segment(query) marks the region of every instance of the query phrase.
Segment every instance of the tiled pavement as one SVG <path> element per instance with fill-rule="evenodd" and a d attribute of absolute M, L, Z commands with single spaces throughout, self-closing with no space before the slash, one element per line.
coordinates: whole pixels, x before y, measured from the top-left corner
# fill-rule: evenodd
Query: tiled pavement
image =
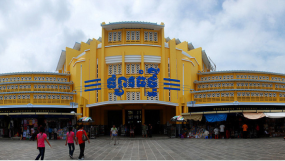
<path fill-rule="evenodd" d="M 259 159 L 259 160 L 268 159 L 285 160 L 285 141 L 281 138 L 242 139 L 179 139 L 175 138 L 171 139 L 167 138 L 160 138 L 144 139 L 140 138 L 128 139 L 121 139 L 119 144 L 115 146 L 105 137 L 100 137 L 97 139 L 92 139 L 90 144 L 86 143 L 85 158 L 87 160 L 131 160 L 177 160 L 191 160 L 193 159 L 198 160 L 203 159 L 210 160 L 215 159 L 222 160 L 230 160 Z M 3 160 L 34 160 L 38 153 L 36 147 L 36 141 L 26 141 L 14 140 L 0 139 L 0 159 Z M 69 160 L 68 151 L 68 146 L 65 146 L 65 141 L 61 140 L 56 141 L 52 140 L 50 142 L 53 148 L 50 148 L 46 143 L 45 159 L 60 160 Z M 77 144 L 74 156 L 77 158 L 79 154 L 79 148 Z"/>

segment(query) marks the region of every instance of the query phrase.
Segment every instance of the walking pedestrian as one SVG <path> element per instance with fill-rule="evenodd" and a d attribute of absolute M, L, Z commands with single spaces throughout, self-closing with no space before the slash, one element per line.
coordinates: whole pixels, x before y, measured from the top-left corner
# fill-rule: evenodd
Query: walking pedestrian
<path fill-rule="evenodd" d="M 47 135 L 43 132 L 45 131 L 43 127 L 40 128 L 40 132 L 41 133 L 37 134 L 37 149 L 39 150 L 39 154 L 36 158 L 35 160 L 39 160 L 40 156 L 42 161 L 44 158 L 45 149 L 45 145 L 44 141 L 45 141 L 49 144 L 50 148 L 51 146 L 48 140 L 47 139 Z"/>
<path fill-rule="evenodd" d="M 145 134 L 147 138 L 147 130 L 148 128 L 144 122 L 142 129 L 142 134 L 143 138 Z"/>
<path fill-rule="evenodd" d="M 132 134 L 134 138 L 134 126 L 130 125 L 130 138 Z"/>
<path fill-rule="evenodd" d="M 220 138 L 224 139 L 225 135 L 225 130 L 224 132 L 225 128 L 225 125 L 221 124 L 220 127 Z"/>
<path fill-rule="evenodd" d="M 130 135 L 128 134 L 129 132 L 128 125 L 125 125 L 125 136 L 126 136 Z"/>
<path fill-rule="evenodd" d="M 54 131 L 54 140 L 57 140 L 57 128 L 55 126 L 53 133 Z"/>
<path fill-rule="evenodd" d="M 216 127 L 214 130 L 215 135 L 215 139 L 218 139 L 219 137 L 219 129 Z"/>
<path fill-rule="evenodd" d="M 81 125 L 80 124 L 79 129 L 76 134 L 77 141 L 79 145 L 80 149 L 80 154 L 78 158 L 80 160 L 84 160 L 84 156 L 85 144 L 86 139 L 87 139 L 89 144 L 90 142 L 90 141 L 85 131 L 84 130 L 83 125 Z"/>
<path fill-rule="evenodd" d="M 23 125 L 21 125 L 20 132 L 20 138 L 21 136 L 20 140 L 24 139 L 23 138 Z"/>
<path fill-rule="evenodd" d="M 150 139 L 152 136 L 152 132 L 153 128 L 151 124 L 149 124 L 149 135 Z"/>
<path fill-rule="evenodd" d="M 50 126 L 48 129 L 49 136 L 49 140 L 51 140 L 52 134 L 52 128 Z"/>
<path fill-rule="evenodd" d="M 259 137 L 260 129 L 258 123 L 256 126 L 256 135 L 258 139 Z"/>
<path fill-rule="evenodd" d="M 70 158 L 74 159 L 73 158 L 73 154 L 75 149 L 74 143 L 74 139 L 76 143 L 77 146 L 77 142 L 75 138 L 74 132 L 72 130 L 74 129 L 71 127 L 69 127 L 69 132 L 67 132 L 66 137 L 67 135 L 66 140 L 65 146 L 67 146 L 67 142 L 68 144 L 69 150 L 69 154 Z"/>
<path fill-rule="evenodd" d="M 114 139 L 114 145 L 116 145 L 116 143 L 118 132 L 117 128 L 115 126 L 114 124 L 110 131 L 110 135 L 112 140 Z"/>
<path fill-rule="evenodd" d="M 38 133 L 39 133 L 38 130 L 34 130 L 34 132 L 31 139 L 32 140 L 34 141 L 35 140 Z"/>
<path fill-rule="evenodd" d="M 243 131 L 243 138 L 245 138 L 246 140 L 247 136 L 247 131 L 248 127 L 246 123 L 244 123 L 243 127 L 242 125 Z"/>

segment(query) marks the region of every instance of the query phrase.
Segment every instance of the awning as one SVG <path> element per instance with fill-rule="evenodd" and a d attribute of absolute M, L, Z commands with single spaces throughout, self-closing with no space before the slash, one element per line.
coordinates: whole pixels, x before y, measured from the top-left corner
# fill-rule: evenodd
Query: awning
<path fill-rule="evenodd" d="M 187 120 L 201 121 L 202 119 L 203 114 L 202 116 L 202 114 L 198 114 L 196 115 L 183 115 L 184 119 Z"/>
<path fill-rule="evenodd" d="M 265 116 L 269 118 L 285 118 L 285 113 L 264 113 Z"/>
<path fill-rule="evenodd" d="M 244 112 L 243 114 L 245 118 L 252 119 L 259 119 L 263 117 L 265 117 L 264 113 L 256 113 Z"/>
<path fill-rule="evenodd" d="M 226 121 L 227 117 L 227 114 L 206 114 L 204 115 L 205 117 L 207 122 L 213 122 Z"/>

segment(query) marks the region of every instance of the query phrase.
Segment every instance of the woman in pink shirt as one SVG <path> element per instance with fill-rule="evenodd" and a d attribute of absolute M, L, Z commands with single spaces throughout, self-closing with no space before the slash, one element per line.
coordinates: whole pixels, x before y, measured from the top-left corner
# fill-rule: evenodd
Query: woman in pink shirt
<path fill-rule="evenodd" d="M 39 154 L 35 160 L 38 160 L 41 156 L 41 160 L 45 159 L 44 158 L 45 149 L 45 145 L 44 141 L 47 140 L 45 141 L 49 144 L 50 148 L 51 146 L 48 140 L 47 139 L 47 135 L 43 132 L 45 131 L 44 127 L 40 127 L 40 132 L 41 133 L 37 134 L 37 149 L 39 149 Z"/>
<path fill-rule="evenodd" d="M 70 158 L 74 159 L 73 158 L 73 154 L 75 149 L 74 143 L 74 139 L 76 143 L 77 146 L 77 142 L 74 135 L 74 131 L 73 133 L 72 130 L 74 128 L 70 127 L 69 128 L 69 132 L 67 132 L 66 137 L 66 142 L 65 146 L 66 146 L 68 142 L 69 150 L 69 154 Z M 71 149 L 72 147 L 72 151 Z"/>

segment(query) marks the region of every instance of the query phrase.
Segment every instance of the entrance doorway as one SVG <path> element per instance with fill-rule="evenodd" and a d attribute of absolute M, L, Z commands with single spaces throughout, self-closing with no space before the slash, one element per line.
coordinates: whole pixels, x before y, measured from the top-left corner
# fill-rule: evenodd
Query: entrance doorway
<path fill-rule="evenodd" d="M 159 131 L 161 127 L 160 126 L 160 110 L 145 110 L 145 122 L 147 125 L 152 124 L 153 130 L 153 134 L 159 134 Z"/>
<path fill-rule="evenodd" d="M 114 124 L 117 128 L 118 127 L 122 124 L 122 111 L 120 110 L 111 110 L 109 111 L 108 112 L 108 129 L 109 131 Z"/>
<path fill-rule="evenodd" d="M 132 125 L 135 126 L 135 131 L 134 129 L 135 135 L 140 135 L 142 130 L 141 131 L 142 126 L 141 128 L 142 122 L 142 111 L 140 110 L 126 110 L 125 117 L 126 125 L 127 125 L 129 129 L 131 124 Z"/>

